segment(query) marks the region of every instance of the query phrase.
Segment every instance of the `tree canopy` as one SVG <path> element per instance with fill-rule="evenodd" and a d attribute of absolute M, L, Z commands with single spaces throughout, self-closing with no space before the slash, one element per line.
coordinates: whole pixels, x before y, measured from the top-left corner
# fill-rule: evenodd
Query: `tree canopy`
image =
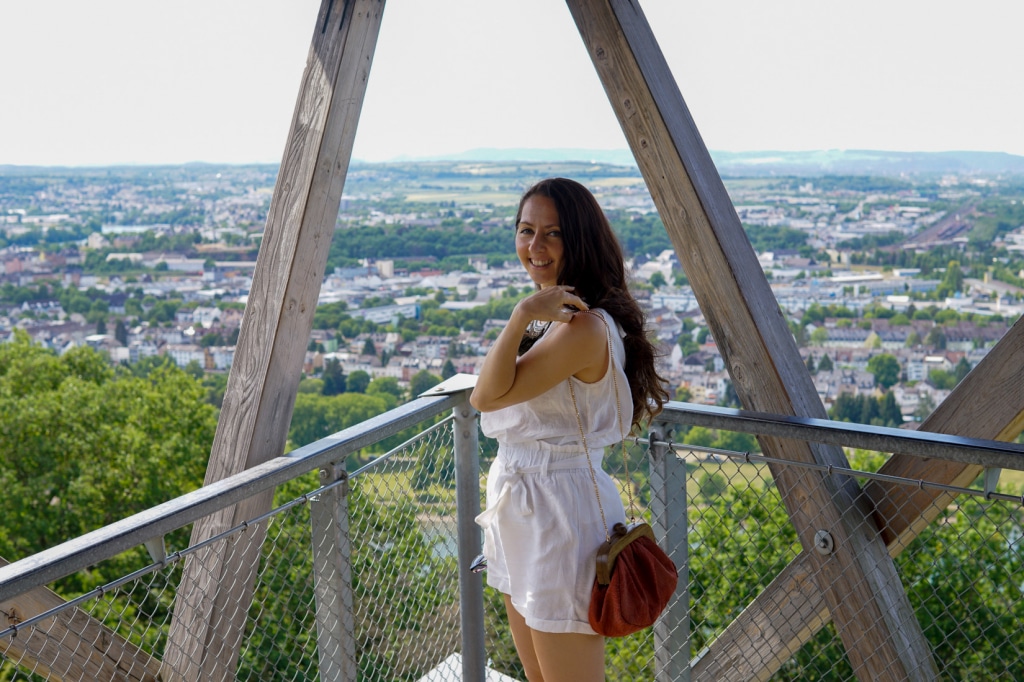
<path fill-rule="evenodd" d="M 13 561 L 156 505 L 201 486 L 216 426 L 216 408 L 206 401 L 207 387 L 172 364 L 157 365 L 146 377 L 111 368 L 104 357 L 89 347 L 76 348 L 60 356 L 34 343 L 20 331 L 12 343 L 0 344 L 0 480 L 5 493 L 0 499 L 0 516 L 5 520 L 0 533 L 0 556 Z"/>

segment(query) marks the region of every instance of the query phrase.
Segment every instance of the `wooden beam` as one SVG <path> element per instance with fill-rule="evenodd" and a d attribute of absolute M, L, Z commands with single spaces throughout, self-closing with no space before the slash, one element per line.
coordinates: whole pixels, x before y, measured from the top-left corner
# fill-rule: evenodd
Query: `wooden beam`
<path fill-rule="evenodd" d="M 106 680 L 121 682 L 157 682 L 160 668 L 159 661 L 129 642 L 78 607 L 73 607 L 25 628 L 13 637 L 0 640 L 0 652 L 9 662 L 48 680 Z M 65 601 L 56 593 L 44 587 L 38 587 L 11 600 L 0 602 L 0 630 L 63 605 Z M 9 564 L 0 557 L 0 567 Z"/>
<path fill-rule="evenodd" d="M 384 0 L 322 1 L 273 197 L 207 471 L 207 485 L 280 455 L 283 451 L 343 187 L 384 8 Z M 164 662 L 165 679 L 218 680 L 233 678 L 265 531 L 262 525 L 248 529 L 243 541 L 215 543 L 188 558 L 178 592 Z M 272 490 L 195 523 L 191 541 L 194 545 L 270 509 Z"/>
<path fill-rule="evenodd" d="M 568 4 L 718 346 L 744 407 L 782 414 L 826 418 L 823 407 L 785 321 L 715 167 L 699 135 L 645 17 L 636 3 L 625 0 L 567 0 Z M 812 554 L 813 581 L 822 593 L 858 677 L 867 680 L 931 680 L 937 674 L 929 647 L 871 516 L 857 502 L 860 492 L 852 479 L 838 484 L 834 477 L 795 467 L 773 467 L 773 474 L 804 549 L 812 549 L 816 532 L 823 529 L 832 535 L 835 549 L 830 555 Z M 845 467 L 846 459 L 839 447 L 761 437 L 762 450 L 773 457 Z"/>
<path fill-rule="evenodd" d="M 801 578 L 811 570 L 809 555 L 804 550 L 702 654 L 692 667 L 693 682 L 725 680 L 764 680 L 772 677 L 787 657 L 766 660 L 762 652 L 795 652 L 830 620 L 827 607 L 815 585 Z M 969 437 L 1008 441 L 1018 437 L 1024 426 L 1024 319 L 1020 319 L 924 422 L 920 430 Z M 950 498 L 947 493 L 871 480 L 865 488 L 873 503 L 891 555 L 896 557 L 936 515 L 944 511 Z M 879 473 L 963 487 L 978 477 L 981 467 L 896 454 L 881 468 Z M 805 628 L 792 628 L 793 621 L 808 624 Z"/>

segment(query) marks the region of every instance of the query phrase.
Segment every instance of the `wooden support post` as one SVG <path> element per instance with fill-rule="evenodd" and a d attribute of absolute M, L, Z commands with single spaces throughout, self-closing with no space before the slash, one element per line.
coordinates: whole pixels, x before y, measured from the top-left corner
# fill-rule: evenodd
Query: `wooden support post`
<path fill-rule="evenodd" d="M 699 135 L 646 20 L 636 3 L 625 0 L 567 0 L 568 4 L 696 296 L 724 358 L 741 401 L 750 409 L 793 415 L 827 418 L 790 332 L 715 167 Z M 858 677 L 865 680 L 931 680 L 937 675 L 930 649 L 871 516 L 857 501 L 860 492 L 855 483 L 792 467 L 775 467 L 772 471 L 804 549 L 813 549 L 817 531 L 826 530 L 833 538 L 834 552 L 824 555 L 812 551 L 813 580 L 822 594 Z M 773 457 L 820 464 L 847 465 L 840 447 L 762 437 L 762 449 Z"/>
<path fill-rule="evenodd" d="M 206 476 L 207 485 L 282 454 L 323 275 L 385 3 L 381 0 L 322 1 L 273 197 Z M 246 542 L 216 543 L 188 558 L 179 588 L 163 668 L 165 679 L 220 680 L 233 678 L 264 534 L 262 527 L 251 530 Z M 270 491 L 195 523 L 191 543 L 198 543 L 270 509 L 272 496 Z"/>
<path fill-rule="evenodd" d="M 157 682 L 160 667 L 159 661 L 129 642 L 78 607 L 74 607 L 19 631 L 15 637 L 0 639 L 0 653 L 12 663 L 47 680 L 106 680 L 121 682 Z M 0 630 L 60 606 L 66 602 L 58 594 L 44 587 L 38 587 L 13 599 L 0 603 Z M 0 567 L 9 564 L 0 557 Z"/>
<path fill-rule="evenodd" d="M 786 660 L 830 620 L 828 610 L 813 580 L 809 580 L 811 559 L 804 550 L 711 645 L 693 667 L 693 680 L 764 680 L 770 678 Z M 920 430 L 969 437 L 1009 441 L 1019 436 L 1024 426 L 1024 319 L 1020 319 L 924 422 Z M 950 498 L 948 493 L 871 480 L 864 489 L 872 500 L 891 556 L 898 556 L 934 517 L 943 512 Z M 972 482 L 982 470 L 977 466 L 896 454 L 880 469 L 880 473 L 961 487 Z M 777 654 L 769 660 L 762 655 L 766 650 Z"/>

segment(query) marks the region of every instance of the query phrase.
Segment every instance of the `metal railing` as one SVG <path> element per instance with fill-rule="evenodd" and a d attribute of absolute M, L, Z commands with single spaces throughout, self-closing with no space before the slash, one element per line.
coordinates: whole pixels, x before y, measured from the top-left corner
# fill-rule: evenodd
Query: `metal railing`
<path fill-rule="evenodd" d="M 523 680 L 499 596 L 466 568 L 481 546 L 476 522 L 495 444 L 478 436 L 477 419 L 463 392 L 422 398 L 257 467 L 0 569 L 0 680 L 117 679 L 201 678 L 198 668 L 162 669 L 183 563 L 264 537 L 250 604 L 233 672 L 237 680 Z M 609 680 L 751 679 L 751 675 L 780 680 L 856 680 L 841 641 L 826 617 L 788 638 L 759 640 L 747 631 L 745 645 L 732 647 L 735 629 L 802 553 L 771 471 L 822 473 L 821 467 L 710 446 L 684 445 L 689 426 L 843 445 L 851 449 L 851 468 L 828 467 L 824 473 L 915 490 L 936 489 L 945 493 L 937 520 L 895 552 L 898 571 L 944 680 L 1024 679 L 1024 612 L 1023 491 L 997 482 L 999 469 L 1024 470 L 1024 448 L 1018 445 L 671 403 L 644 437 L 630 440 L 626 449 L 633 488 L 659 539 L 682 569 L 678 595 L 654 629 L 608 642 L 606 660 Z M 192 521 L 271 488 L 275 490 L 275 509 L 195 546 L 164 549 L 164 537 L 185 539 Z M 973 487 L 888 476 L 877 467 L 892 451 L 982 467 L 985 472 Z M 385 453 L 369 456 L 366 449 L 415 427 L 416 434 Z M 625 486 L 620 449 L 608 449 L 604 466 Z"/>

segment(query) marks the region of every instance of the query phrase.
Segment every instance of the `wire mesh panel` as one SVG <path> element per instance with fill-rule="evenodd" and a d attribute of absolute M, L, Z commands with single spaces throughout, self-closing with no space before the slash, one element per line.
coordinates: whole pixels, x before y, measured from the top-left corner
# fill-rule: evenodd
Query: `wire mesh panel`
<path fill-rule="evenodd" d="M 358 666 L 361 680 L 419 680 L 460 649 L 460 635 L 455 486 L 451 428 L 437 428 L 392 454 L 386 460 L 353 476 L 349 498 L 353 555 L 352 569 L 355 603 Z M 434 678 L 461 680 L 461 668 Z"/>
<path fill-rule="evenodd" d="M 923 526 L 919 535 L 903 547 L 891 547 L 900 580 L 931 650 L 942 680 L 1024 679 L 1024 593 L 1024 559 L 1021 542 L 1024 514 L 1021 502 L 963 494 L 941 497 L 934 522 Z M 764 589 L 801 553 L 801 547 L 767 463 L 744 461 L 742 454 L 732 453 L 732 457 L 679 446 L 676 451 L 684 457 L 691 472 L 688 490 L 690 525 L 691 652 L 697 657 L 757 598 L 765 599 Z M 823 628 L 812 627 L 795 651 L 755 651 L 760 659 L 751 663 L 753 669 L 774 659 L 772 680 L 857 680 L 843 644 L 825 609 Z M 894 481 L 891 495 L 908 500 L 907 490 L 921 489 L 922 481 Z M 787 462 L 772 460 L 773 467 L 786 467 L 788 476 L 812 475 Z M 803 510 L 812 526 L 816 520 L 815 509 Z M 858 481 L 862 484 L 875 467 L 866 467 Z M 878 533 L 874 525 L 864 532 Z M 857 645 L 857 632 L 849 643 Z M 864 586 L 851 585 L 852 592 Z"/>
<path fill-rule="evenodd" d="M 176 583 L 180 575 L 180 566 L 170 565 L 162 570 L 146 572 L 135 579 L 120 580 L 115 586 L 107 586 L 112 576 L 122 577 L 126 568 L 138 568 L 150 563 L 144 551 L 139 549 L 92 567 L 88 572 L 68 577 L 54 586 L 57 591 L 39 587 L 0 606 L 4 617 L 0 624 L 0 650 L 0 680 L 108 680 L 156 680 Z M 64 597 L 80 595 L 86 593 L 68 604 Z M 8 626 L 18 626 L 18 630 L 12 633 Z"/>

